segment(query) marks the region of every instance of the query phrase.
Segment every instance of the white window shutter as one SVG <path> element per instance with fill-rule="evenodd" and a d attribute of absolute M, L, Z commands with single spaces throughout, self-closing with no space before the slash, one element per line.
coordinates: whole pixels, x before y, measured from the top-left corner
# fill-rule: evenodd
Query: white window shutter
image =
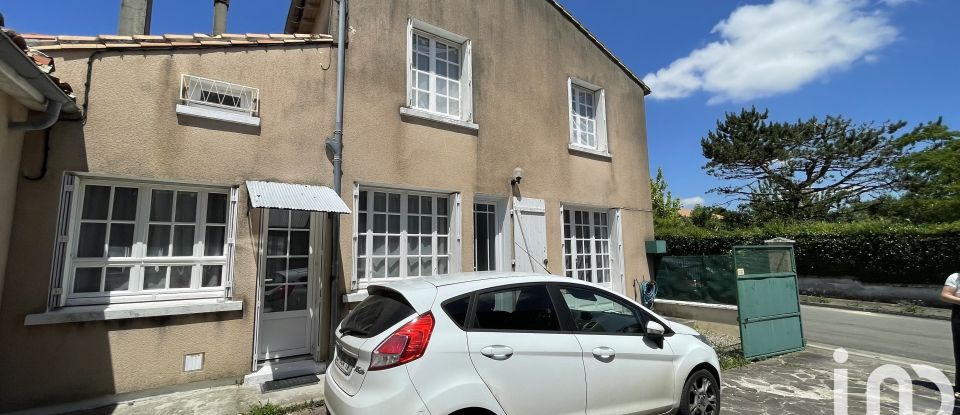
<path fill-rule="evenodd" d="M 462 197 L 461 193 L 454 193 L 450 199 L 450 204 L 449 211 L 451 215 L 450 223 L 451 227 L 451 235 L 452 243 L 450 247 L 450 257 L 449 272 L 462 272 L 462 265 Z"/>
<path fill-rule="evenodd" d="M 47 308 L 49 310 L 63 306 L 64 294 L 64 288 L 65 262 L 69 237 L 70 214 L 76 189 L 76 177 L 70 174 L 64 174 L 61 185 L 56 229 L 50 275 L 50 289 Z"/>
<path fill-rule="evenodd" d="M 358 241 L 358 219 L 360 207 L 359 204 L 359 199 L 360 189 L 359 184 L 355 184 L 353 191 L 353 202 L 352 227 L 352 264 L 349 264 L 349 269 L 353 269 L 350 273 L 351 279 L 351 290 L 356 290 L 359 286 L 359 279 L 366 277 L 358 275 L 357 261 L 358 249 L 357 245 Z"/>
<path fill-rule="evenodd" d="M 598 150 L 605 153 L 609 151 L 607 133 L 607 124 L 606 107 L 605 90 L 602 89 L 597 91 L 598 101 L 597 116 L 598 146 Z"/>
<path fill-rule="evenodd" d="M 236 246 L 237 232 L 239 197 L 239 187 L 232 187 L 230 190 L 230 208 L 229 206 L 230 215 L 228 219 L 226 261 L 224 276 L 225 298 L 231 298 L 233 291 L 235 247 Z"/>
<path fill-rule="evenodd" d="M 470 122 L 474 121 L 473 109 L 472 68 L 472 42 L 468 40 L 464 44 L 464 58 L 462 65 L 464 78 L 462 95 L 463 99 L 462 103 L 463 109 L 464 120 Z"/>
<path fill-rule="evenodd" d="M 413 107 L 413 69 L 414 62 L 413 61 L 413 19 L 408 19 L 407 23 L 406 34 L 406 80 L 407 106 Z"/>
<path fill-rule="evenodd" d="M 613 258 L 611 258 L 612 266 L 612 273 L 613 277 L 611 283 L 613 290 L 622 294 L 626 294 L 624 265 L 623 254 L 622 209 L 610 209 L 608 216 L 613 219 L 611 230 L 611 241 Z"/>

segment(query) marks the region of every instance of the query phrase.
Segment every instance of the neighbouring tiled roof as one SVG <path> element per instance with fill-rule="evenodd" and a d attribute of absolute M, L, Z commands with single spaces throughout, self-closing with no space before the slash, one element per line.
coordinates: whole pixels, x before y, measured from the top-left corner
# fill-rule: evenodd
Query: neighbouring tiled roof
<path fill-rule="evenodd" d="M 136 35 L 130 36 L 110 35 L 88 36 L 25 34 L 21 35 L 31 49 L 40 51 L 47 50 L 110 49 L 168 47 L 227 46 L 273 45 L 286 44 L 321 43 L 332 43 L 332 36 L 324 34 L 225 34 L 214 36 L 197 33 L 190 35 L 178 35 L 174 34 L 156 35 Z"/>
<path fill-rule="evenodd" d="M 61 81 L 55 74 L 55 66 L 54 59 L 29 44 L 28 35 L 22 35 L 11 29 L 5 27 L 1 29 L 24 53 L 38 68 L 44 74 L 66 93 L 68 97 L 74 100 L 76 99 L 70 84 Z"/>

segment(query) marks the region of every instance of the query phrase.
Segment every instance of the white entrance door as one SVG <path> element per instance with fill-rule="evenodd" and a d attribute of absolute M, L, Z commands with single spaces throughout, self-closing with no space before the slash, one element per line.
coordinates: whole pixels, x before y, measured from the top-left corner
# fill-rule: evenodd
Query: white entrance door
<path fill-rule="evenodd" d="M 260 318 L 258 341 L 258 358 L 262 360 L 306 354 L 310 353 L 313 316 L 319 308 L 316 299 L 316 274 L 315 255 L 319 254 L 317 239 L 319 215 L 309 212 L 278 209 L 270 209 L 265 212 L 266 220 L 262 237 L 261 272 L 259 279 L 261 285 Z"/>
<path fill-rule="evenodd" d="M 545 203 L 543 199 L 513 198 L 514 241 L 516 265 L 515 270 L 520 272 L 548 273 L 545 210 Z"/>

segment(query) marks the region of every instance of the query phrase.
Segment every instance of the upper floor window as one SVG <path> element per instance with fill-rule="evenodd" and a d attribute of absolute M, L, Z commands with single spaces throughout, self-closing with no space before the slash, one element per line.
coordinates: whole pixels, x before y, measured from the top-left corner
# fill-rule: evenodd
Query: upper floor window
<path fill-rule="evenodd" d="M 604 155 L 609 155 L 606 131 L 605 97 L 604 90 L 597 86 L 570 77 L 568 84 L 570 128 L 570 149 L 600 153 Z"/>
<path fill-rule="evenodd" d="M 181 104 L 177 105 L 177 113 L 225 121 L 254 125 L 259 125 L 259 89 L 247 86 L 189 75 L 182 75 L 181 80 L 180 96 Z"/>
<path fill-rule="evenodd" d="M 229 258 L 232 252 L 231 231 L 234 221 L 235 190 L 230 188 L 204 187 L 91 178 L 80 180 L 73 197 L 76 214 L 71 215 L 67 235 L 67 248 L 63 276 L 63 304 L 68 305 L 159 300 L 182 298 L 223 297 L 227 288 Z"/>
<path fill-rule="evenodd" d="M 408 24 L 408 104 L 410 109 L 422 111 L 450 119 L 469 122 L 473 118 L 472 113 L 471 44 L 469 39 L 411 18 Z"/>

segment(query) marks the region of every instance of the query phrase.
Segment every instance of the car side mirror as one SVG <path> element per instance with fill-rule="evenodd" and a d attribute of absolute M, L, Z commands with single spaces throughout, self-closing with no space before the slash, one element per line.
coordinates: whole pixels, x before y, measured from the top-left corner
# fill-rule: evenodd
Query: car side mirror
<path fill-rule="evenodd" d="M 663 338 L 665 334 L 665 327 L 659 323 L 655 321 L 649 321 L 646 326 L 645 334 L 649 336 L 654 339 Z"/>

